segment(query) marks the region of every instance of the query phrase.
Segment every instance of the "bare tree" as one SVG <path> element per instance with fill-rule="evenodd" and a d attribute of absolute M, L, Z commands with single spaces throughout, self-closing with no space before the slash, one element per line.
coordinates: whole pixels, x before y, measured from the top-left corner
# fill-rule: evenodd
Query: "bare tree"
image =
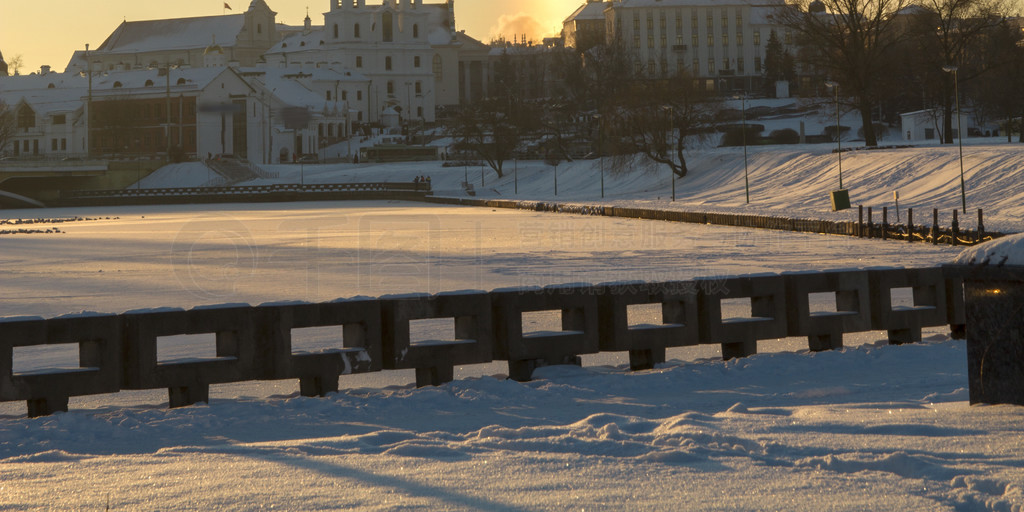
<path fill-rule="evenodd" d="M 20 69 L 24 67 L 24 60 L 22 54 L 17 54 L 12 57 L 8 63 L 8 70 L 11 76 L 20 76 Z"/>
<path fill-rule="evenodd" d="M 690 143 L 713 132 L 720 110 L 720 102 L 688 74 L 680 73 L 668 79 L 634 80 L 631 92 L 623 97 L 615 112 L 613 119 L 620 131 L 609 139 L 625 143 L 630 152 L 639 153 L 651 161 L 668 166 L 677 177 L 685 177 L 689 171 L 684 152 Z"/>
<path fill-rule="evenodd" d="M 800 0 L 799 4 L 778 8 L 774 14 L 776 19 L 797 33 L 802 44 L 816 50 L 802 54 L 808 64 L 827 74 L 839 83 L 844 94 L 852 99 L 852 105 L 860 112 L 864 129 L 865 146 L 877 146 L 877 138 L 872 122 L 872 113 L 879 99 L 885 96 L 888 90 L 886 78 L 889 74 L 888 65 L 891 51 L 907 32 L 897 25 L 898 15 L 908 4 L 909 0 L 816 0 L 824 5 L 824 10 L 809 9 L 809 0 Z"/>
<path fill-rule="evenodd" d="M 503 164 L 512 157 L 519 144 L 520 138 L 519 130 L 512 122 L 499 101 L 486 100 L 465 108 L 455 116 L 448 128 L 450 135 L 456 140 L 456 145 L 467 149 L 475 153 L 493 169 L 499 178 L 504 177 Z"/>
<path fill-rule="evenodd" d="M 953 125 L 952 118 L 955 101 L 954 95 L 955 87 L 953 74 L 942 71 L 944 66 L 955 66 L 957 70 L 956 78 L 962 86 L 983 74 L 986 68 L 971 57 L 979 48 L 975 48 L 1003 19 L 1000 13 L 1004 7 L 1002 0 L 923 0 L 914 16 L 913 27 L 918 43 L 917 61 L 925 68 L 923 73 L 927 77 L 926 84 L 935 84 L 939 88 L 936 95 L 940 99 L 942 110 L 942 128 L 943 142 L 953 144 Z"/>

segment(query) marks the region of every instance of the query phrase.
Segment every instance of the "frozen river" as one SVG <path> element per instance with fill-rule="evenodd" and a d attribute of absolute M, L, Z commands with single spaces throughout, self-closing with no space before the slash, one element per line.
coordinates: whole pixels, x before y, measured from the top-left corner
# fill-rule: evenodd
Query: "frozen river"
<path fill-rule="evenodd" d="M 293 301 L 324 301 L 344 297 L 540 285 L 574 282 L 656 281 L 767 272 L 890 265 L 927 266 L 949 261 L 957 251 L 950 248 L 876 241 L 840 237 L 641 220 L 397 202 L 346 202 L 278 205 L 160 206 L 10 212 L 6 215 L 78 216 L 89 220 L 53 224 L 61 233 L 3 236 L 0 257 L 5 276 L 0 305 L 2 316 L 34 315 L 51 316 L 80 311 L 121 312 L 139 308 L 190 307 L 209 304 Z M 187 337 L 160 343 L 161 358 L 208 355 L 213 341 Z M 343 385 L 400 385 L 413 381 L 412 370 L 345 377 Z M 21 348 L 16 354 L 16 370 L 30 370 L 52 366 L 56 352 L 51 348 L 44 352 Z M 450 339 L 451 321 L 420 321 L 413 323 L 413 339 Z M 718 345 L 670 349 L 668 356 L 686 360 L 720 355 Z M 296 331 L 295 349 L 316 349 L 330 329 Z M 761 341 L 759 351 L 794 351 L 806 348 L 805 338 Z M 503 363 L 457 368 L 457 378 L 505 372 Z M 557 314 L 530 316 L 526 330 L 560 329 Z M 293 383 L 244 385 L 246 394 L 288 393 Z M 626 354 L 585 355 L 584 364 L 621 365 Z M 633 309 L 633 322 L 661 323 L 658 307 Z M 869 343 L 886 338 L 882 332 L 847 335 L 846 345 Z M 725 303 L 736 316 L 749 316 L 749 303 Z M 230 385 L 213 387 L 216 395 L 242 392 Z M 69 349 L 66 364 L 76 363 L 74 351 Z M 949 332 L 941 326 L 930 333 Z"/>

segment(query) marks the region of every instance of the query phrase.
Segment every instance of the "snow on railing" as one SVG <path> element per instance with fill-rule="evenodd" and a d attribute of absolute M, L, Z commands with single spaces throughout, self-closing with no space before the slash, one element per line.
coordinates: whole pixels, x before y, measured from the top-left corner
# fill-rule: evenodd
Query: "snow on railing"
<path fill-rule="evenodd" d="M 666 348 L 718 343 L 725 358 L 755 355 L 760 341 L 806 335 L 810 351 L 842 348 L 844 333 L 886 330 L 891 344 L 921 341 L 922 327 L 949 324 L 955 334 L 964 332 L 963 279 L 945 275 L 941 268 L 874 268 L 705 278 L 679 282 L 629 282 L 592 285 L 578 283 L 555 286 L 358 298 L 319 303 L 230 304 L 186 310 L 167 308 L 112 314 L 90 314 L 47 319 L 36 317 L 0 318 L 0 401 L 26 401 L 29 417 L 67 410 L 69 397 L 137 389 L 168 389 L 170 407 L 208 401 L 210 384 L 256 380 L 298 379 L 302 396 L 319 396 L 338 390 L 339 375 L 395 369 L 415 369 L 417 386 L 440 385 L 453 379 L 453 366 L 507 361 L 511 379 L 529 380 L 535 367 L 556 364 L 580 364 L 580 355 L 606 351 L 627 351 L 632 370 L 648 369 L 666 360 Z M 14 366 L 14 348 L 21 347 L 78 344 L 79 368 L 18 370 Z M 157 341 L 165 337 L 204 334 L 216 338 L 216 354 L 201 357 L 181 356 L 165 361 L 158 359 Z M 339 336 L 325 342 L 320 353 L 293 352 L 292 330 L 336 326 Z M 413 340 L 409 333 L 412 320 L 452 318 L 455 328 L 453 340 Z M 534 332 L 524 330 L 523 314 L 541 311 L 561 312 L 561 330 Z M 630 305 L 658 304 L 663 312 L 661 324 L 630 325 L 627 311 Z M 749 298 L 749 316 L 724 319 L 723 301 Z M 810 294 L 834 293 L 836 312 L 810 311 Z M 913 307 L 893 307 L 892 289 L 912 289 Z"/>

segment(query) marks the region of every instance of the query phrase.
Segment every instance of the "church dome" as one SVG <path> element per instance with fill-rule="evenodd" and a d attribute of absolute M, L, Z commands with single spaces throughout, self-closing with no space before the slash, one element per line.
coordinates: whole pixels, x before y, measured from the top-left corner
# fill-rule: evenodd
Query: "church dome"
<path fill-rule="evenodd" d="M 808 12 L 816 14 L 820 13 L 824 13 L 826 10 L 825 4 L 820 0 L 815 0 L 809 4 L 808 8 Z"/>

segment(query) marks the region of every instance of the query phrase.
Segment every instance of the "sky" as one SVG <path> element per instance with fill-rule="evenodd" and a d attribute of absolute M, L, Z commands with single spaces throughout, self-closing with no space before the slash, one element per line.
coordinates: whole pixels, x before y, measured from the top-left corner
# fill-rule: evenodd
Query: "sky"
<path fill-rule="evenodd" d="M 40 70 L 41 65 L 50 65 L 55 71 L 62 71 L 75 50 L 84 49 L 86 42 L 94 49 L 124 20 L 132 21 L 203 16 L 244 12 L 250 0 L 227 0 L 233 11 L 223 11 L 223 0 L 183 0 L 175 2 L 140 2 L 133 0 L 104 0 L 100 2 L 85 2 L 66 0 L 43 2 L 19 2 L 15 0 L 0 0 L 0 50 L 7 62 L 21 54 L 23 63 L 21 73 L 25 74 Z M 501 34 L 510 40 L 513 34 L 525 34 L 534 41 L 560 31 L 561 21 L 582 4 L 584 0 L 458 0 L 456 4 L 456 27 L 485 42 Z M 268 5 L 278 13 L 278 22 L 301 26 L 308 5 L 313 24 L 322 24 L 322 12 L 328 9 L 329 2 L 289 2 L 282 0 L 268 0 Z M 368 0 L 369 4 L 379 4 L 381 0 Z M 428 3 L 439 3 L 441 0 L 424 0 Z"/>

